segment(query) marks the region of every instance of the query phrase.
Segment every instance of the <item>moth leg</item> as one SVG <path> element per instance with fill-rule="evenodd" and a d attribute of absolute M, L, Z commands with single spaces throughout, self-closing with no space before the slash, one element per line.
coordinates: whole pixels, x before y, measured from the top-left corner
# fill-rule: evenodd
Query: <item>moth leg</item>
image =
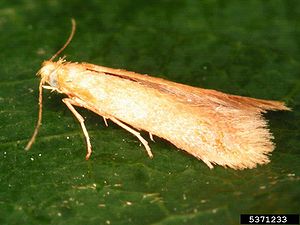
<path fill-rule="evenodd" d="M 137 137 L 144 146 L 146 150 L 149 157 L 152 158 L 153 158 L 153 155 L 147 141 L 140 135 L 140 133 L 133 129 L 128 126 L 115 118 L 108 118 L 123 128 Z"/>
<path fill-rule="evenodd" d="M 74 115 L 78 120 L 81 126 L 86 140 L 87 146 L 87 151 L 86 160 L 88 160 L 92 152 L 92 147 L 90 141 L 89 135 L 85 126 L 83 117 L 79 114 L 73 106 L 73 105 L 80 106 L 82 106 L 72 99 L 68 98 L 66 98 L 62 99 L 62 100 Z"/>
<path fill-rule="evenodd" d="M 105 122 L 106 127 L 108 127 L 107 118 L 103 116 L 104 124 Z"/>
<path fill-rule="evenodd" d="M 51 86 L 45 85 L 41 86 L 45 89 L 51 90 L 51 92 L 57 91 L 59 93 L 63 93 L 56 88 Z"/>
<path fill-rule="evenodd" d="M 51 86 L 45 85 L 41 86 L 45 89 L 48 89 L 52 91 L 56 91 L 58 89 L 56 88 Z"/>
<path fill-rule="evenodd" d="M 155 142 L 153 138 L 152 132 L 151 134 L 149 131 L 149 136 L 151 141 Z"/>

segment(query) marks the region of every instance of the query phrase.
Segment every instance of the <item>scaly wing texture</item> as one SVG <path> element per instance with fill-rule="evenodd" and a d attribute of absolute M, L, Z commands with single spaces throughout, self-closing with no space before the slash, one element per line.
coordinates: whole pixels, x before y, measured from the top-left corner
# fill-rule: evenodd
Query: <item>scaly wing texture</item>
<path fill-rule="evenodd" d="M 196 157 L 203 160 L 211 169 L 213 164 L 218 164 L 226 167 L 227 166 L 235 169 L 254 168 L 258 164 L 264 164 L 269 162 L 268 154 L 274 150 L 274 145 L 272 142 L 273 137 L 267 128 L 267 123 L 259 112 L 251 111 L 240 109 L 234 109 L 223 106 L 216 107 L 218 108 L 204 107 L 201 109 L 206 111 L 207 116 L 209 119 L 208 129 L 202 130 L 202 144 L 197 148 L 202 150 L 197 152 L 193 149 L 192 154 Z"/>
<path fill-rule="evenodd" d="M 190 104 L 200 105 L 207 104 L 215 105 L 216 107 L 220 105 L 226 106 L 232 108 L 239 108 L 251 110 L 257 110 L 263 112 L 267 110 L 291 110 L 282 102 L 269 100 L 265 100 L 246 97 L 234 95 L 227 94 L 217 91 L 208 89 L 204 89 L 190 86 L 170 81 L 167 80 L 133 72 L 119 69 L 115 69 L 86 63 L 82 63 L 88 70 L 104 73 L 111 75 L 138 82 L 143 85 L 157 89 L 161 91 L 169 94 L 174 95 L 180 100 Z"/>
<path fill-rule="evenodd" d="M 273 137 L 267 127 L 267 123 L 261 114 L 267 110 L 290 110 L 282 102 L 258 99 L 227 94 L 213 90 L 203 89 L 180 84 L 162 79 L 127 71 L 109 68 L 88 64 L 83 64 L 88 70 L 124 79 L 144 85 L 145 87 L 154 89 L 172 98 L 174 102 L 179 102 L 185 104 L 188 108 L 193 107 L 190 111 L 190 117 L 199 117 L 199 123 L 197 128 L 181 127 L 189 134 L 185 137 L 182 137 L 182 133 L 174 132 L 171 137 L 159 136 L 168 140 L 179 148 L 184 150 L 196 157 L 202 160 L 211 168 L 216 164 L 236 169 L 253 168 L 258 164 L 264 164 L 269 162 L 268 154 L 274 150 L 274 145 L 272 141 Z M 177 123 L 176 118 L 174 118 L 174 123 L 170 124 L 164 129 L 169 129 Z M 194 124 L 189 123 L 186 125 L 192 127 Z M 180 106 L 177 110 L 180 111 Z"/>

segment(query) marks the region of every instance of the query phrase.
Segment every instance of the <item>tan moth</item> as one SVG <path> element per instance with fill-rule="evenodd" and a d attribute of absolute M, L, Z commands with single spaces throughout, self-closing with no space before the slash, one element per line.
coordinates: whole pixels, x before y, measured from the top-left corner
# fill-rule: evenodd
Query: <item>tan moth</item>
<path fill-rule="evenodd" d="M 150 138 L 154 135 L 167 140 L 176 146 L 206 163 L 209 168 L 213 168 L 213 164 L 216 164 L 236 169 L 253 168 L 260 164 L 269 163 L 268 155 L 274 150 L 274 145 L 271 140 L 273 137 L 267 127 L 267 123 L 261 115 L 268 110 L 290 110 L 283 102 L 251 98 L 227 94 L 218 91 L 199 88 L 173 82 L 162 79 L 123 70 L 104 67 L 86 63 L 70 63 L 61 58 L 57 62 L 53 61 L 65 48 L 70 43 L 75 31 L 75 21 L 72 19 L 72 31 L 65 45 L 49 60 L 43 62 L 42 67 L 37 74 L 41 76 L 39 87 L 39 111 L 37 124 L 32 137 L 26 147 L 28 151 L 35 139 L 42 121 L 42 89 L 44 88 L 59 92 L 69 96 L 62 100 L 80 122 L 86 140 L 87 148 L 86 160 L 91 156 L 92 149 L 88 132 L 85 126 L 83 117 L 77 112 L 74 106 L 86 108 L 103 117 L 106 124 L 106 120 L 110 120 L 136 136 L 143 145 L 151 159 L 153 155 L 147 141 L 141 135 L 138 131 L 143 130 L 149 132 Z"/>

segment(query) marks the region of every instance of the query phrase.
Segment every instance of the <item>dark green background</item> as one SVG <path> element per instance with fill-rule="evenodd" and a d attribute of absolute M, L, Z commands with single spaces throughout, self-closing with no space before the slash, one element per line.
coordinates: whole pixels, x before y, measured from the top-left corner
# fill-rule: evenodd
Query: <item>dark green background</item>
<path fill-rule="evenodd" d="M 298 0 L 243 1 L 239 0 L 188 0 L 138 1 L 56 0 L 50 1 L 26 0 L 20 1 L 0 0 L 0 120 L 0 224 L 154 224 L 158 225 L 177 224 L 239 224 L 239 213 L 299 213 L 300 187 L 299 145 L 300 141 L 300 75 L 300 4 Z M 25 152 L 24 148 L 33 131 L 37 115 L 38 79 L 35 75 L 43 60 L 50 58 L 64 43 L 71 29 L 70 20 L 73 16 L 77 22 L 77 30 L 74 38 L 64 53 L 69 61 L 82 61 L 145 73 L 196 86 L 215 89 L 234 94 L 285 101 L 293 108 L 293 112 L 273 112 L 266 115 L 277 146 L 271 157 L 271 163 L 251 170 L 237 171 L 216 166 L 212 171 L 202 162 L 178 150 L 170 144 L 158 138 L 155 143 L 150 142 L 155 158 L 150 160 L 136 138 L 126 131 L 111 123 L 105 128 L 102 118 L 85 110 L 78 110 L 84 115 L 94 149 L 91 160 L 85 161 L 85 144 L 80 125 L 61 101 L 62 95 L 45 90 L 43 122 L 37 141 L 29 152 Z"/>

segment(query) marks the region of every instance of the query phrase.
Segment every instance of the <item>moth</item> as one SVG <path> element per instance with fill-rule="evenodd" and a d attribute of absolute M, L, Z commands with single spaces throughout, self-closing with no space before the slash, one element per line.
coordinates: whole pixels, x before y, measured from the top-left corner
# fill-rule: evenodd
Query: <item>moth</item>
<path fill-rule="evenodd" d="M 236 169 L 254 168 L 259 164 L 265 164 L 270 161 L 268 157 L 274 148 L 273 137 L 267 127 L 267 123 L 262 114 L 269 110 L 290 110 L 283 102 L 258 99 L 222 93 L 222 92 L 194 87 L 150 76 L 124 70 L 110 68 L 87 63 L 74 63 L 68 62 L 63 58 L 55 62 L 53 61 L 69 44 L 75 32 L 75 21 L 72 19 L 72 31 L 66 43 L 51 59 L 43 62 L 41 69 L 37 73 L 41 78 L 39 86 L 39 111 L 37 124 L 32 137 L 26 147 L 27 151 L 35 141 L 42 119 L 42 88 L 48 89 L 67 95 L 62 100 L 78 120 L 81 126 L 87 145 L 87 151 L 86 160 L 91 156 L 92 148 L 88 132 L 85 126 L 83 117 L 77 112 L 74 106 L 86 108 L 103 117 L 105 124 L 110 120 L 134 135 L 143 144 L 149 157 L 154 157 L 146 139 L 142 137 L 139 131 L 148 131 L 152 140 L 152 135 L 165 139 L 180 149 L 203 161 L 209 168 L 213 168 L 215 164 Z"/>

